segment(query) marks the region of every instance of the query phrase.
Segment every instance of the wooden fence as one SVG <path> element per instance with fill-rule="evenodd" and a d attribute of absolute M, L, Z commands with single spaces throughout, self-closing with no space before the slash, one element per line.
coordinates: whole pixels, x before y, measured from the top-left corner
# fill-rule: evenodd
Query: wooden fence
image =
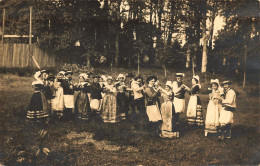
<path fill-rule="evenodd" d="M 17 67 L 21 68 L 28 67 L 29 59 L 29 45 L 27 44 L 15 44 L 5 43 L 4 45 L 0 43 L 0 67 L 14 68 Z M 42 50 L 42 49 L 37 46 L 37 44 L 32 44 L 32 54 L 40 66 L 41 67 L 52 67 L 59 66 L 61 63 L 51 51 Z M 35 65 L 32 60 L 33 65 L 34 64 L 35 67 Z"/>

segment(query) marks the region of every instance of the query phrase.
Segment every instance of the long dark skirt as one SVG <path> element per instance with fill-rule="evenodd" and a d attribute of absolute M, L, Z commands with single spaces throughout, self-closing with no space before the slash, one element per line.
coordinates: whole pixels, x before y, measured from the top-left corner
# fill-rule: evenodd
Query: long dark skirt
<path fill-rule="evenodd" d="M 75 113 L 77 118 L 84 120 L 88 120 L 90 115 L 90 111 L 91 111 L 89 99 L 87 93 L 81 92 L 79 92 L 76 98 L 75 107 Z"/>
<path fill-rule="evenodd" d="M 36 92 L 32 95 L 29 106 L 27 113 L 27 117 L 28 119 L 37 120 L 47 118 L 49 115 L 48 104 L 45 96 L 43 92 Z"/>
<path fill-rule="evenodd" d="M 128 114 L 129 106 L 128 98 L 125 92 L 121 93 L 122 92 L 118 92 L 117 95 L 117 97 L 118 110 L 119 118 L 120 116 L 121 120 L 126 120 L 124 119 L 128 118 Z"/>

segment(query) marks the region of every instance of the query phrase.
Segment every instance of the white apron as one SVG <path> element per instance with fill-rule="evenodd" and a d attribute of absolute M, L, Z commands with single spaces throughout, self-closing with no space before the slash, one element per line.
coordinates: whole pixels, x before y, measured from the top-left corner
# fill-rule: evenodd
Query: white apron
<path fill-rule="evenodd" d="M 156 122 L 162 120 L 161 114 L 157 105 L 149 105 L 151 106 L 147 106 L 146 109 L 147 114 L 149 119 L 149 121 L 154 122 Z"/>
<path fill-rule="evenodd" d="M 65 108 L 74 108 L 74 95 L 64 95 L 64 100 Z"/>
<path fill-rule="evenodd" d="M 175 109 L 175 113 L 180 113 L 185 111 L 185 99 L 181 99 L 174 97 L 174 103 L 173 101 Z"/>

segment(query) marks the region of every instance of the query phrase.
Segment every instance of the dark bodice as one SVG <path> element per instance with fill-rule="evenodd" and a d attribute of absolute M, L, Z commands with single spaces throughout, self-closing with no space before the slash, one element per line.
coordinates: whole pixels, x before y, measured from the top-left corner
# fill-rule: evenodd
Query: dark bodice
<path fill-rule="evenodd" d="M 63 81 L 63 85 L 64 95 L 73 95 L 74 93 L 74 87 L 71 81 L 67 80 L 63 79 L 65 80 L 61 80 Z M 71 87 L 72 85 L 72 89 Z"/>
<path fill-rule="evenodd" d="M 36 91 L 40 91 L 44 92 L 46 88 L 45 87 L 43 84 L 35 84 L 34 87 L 35 92 Z"/>
<path fill-rule="evenodd" d="M 101 93 L 103 90 L 100 85 L 99 83 L 92 83 L 91 88 L 91 98 L 94 99 L 102 99 L 102 97 Z"/>
<path fill-rule="evenodd" d="M 192 87 L 190 93 L 192 95 L 201 93 L 200 92 L 200 90 L 199 85 L 196 85 Z"/>
<path fill-rule="evenodd" d="M 154 88 L 150 87 L 146 87 L 144 90 L 145 97 L 146 101 L 146 104 L 147 106 L 152 105 L 156 105 L 154 104 L 159 103 L 159 99 L 160 93 L 159 91 L 155 91 Z"/>

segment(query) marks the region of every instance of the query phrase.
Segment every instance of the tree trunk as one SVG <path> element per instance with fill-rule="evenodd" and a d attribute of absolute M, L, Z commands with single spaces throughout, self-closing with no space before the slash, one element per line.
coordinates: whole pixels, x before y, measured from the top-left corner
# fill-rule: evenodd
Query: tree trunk
<path fill-rule="evenodd" d="M 244 75 L 243 84 L 243 88 L 245 88 L 246 82 L 246 76 L 247 62 L 247 48 L 245 45 L 245 51 L 244 64 Z"/>
<path fill-rule="evenodd" d="M 121 0 L 117 0 L 117 18 L 116 22 L 117 26 L 116 24 L 117 28 L 116 26 L 117 31 L 116 32 L 115 47 L 116 51 L 115 49 L 115 66 L 118 67 L 119 61 L 119 42 L 120 28 L 121 30 L 120 23 L 121 25 L 120 18 L 120 10 Z"/>
<path fill-rule="evenodd" d="M 195 57 L 193 55 L 192 62 L 192 72 L 194 76 L 195 74 L 195 68 L 196 66 L 195 61 Z"/>
<path fill-rule="evenodd" d="M 203 48 L 202 59 L 201 72 L 204 73 L 207 71 L 207 41 L 206 26 L 206 18 L 204 18 L 202 24 L 203 41 Z"/>
<path fill-rule="evenodd" d="M 87 68 L 90 68 L 91 66 L 90 60 L 90 56 L 88 54 L 87 57 Z"/>
<path fill-rule="evenodd" d="M 138 75 L 140 75 L 140 53 L 138 51 Z"/>
<path fill-rule="evenodd" d="M 191 53 L 190 46 L 187 51 L 186 62 L 186 68 L 187 70 L 190 66 L 191 57 Z"/>
<path fill-rule="evenodd" d="M 162 66 L 164 70 L 164 78 L 168 77 L 167 76 L 167 69 L 165 64 L 163 65 Z"/>
<path fill-rule="evenodd" d="M 115 66 L 117 67 L 119 63 L 119 33 L 116 33 L 115 49 Z"/>

